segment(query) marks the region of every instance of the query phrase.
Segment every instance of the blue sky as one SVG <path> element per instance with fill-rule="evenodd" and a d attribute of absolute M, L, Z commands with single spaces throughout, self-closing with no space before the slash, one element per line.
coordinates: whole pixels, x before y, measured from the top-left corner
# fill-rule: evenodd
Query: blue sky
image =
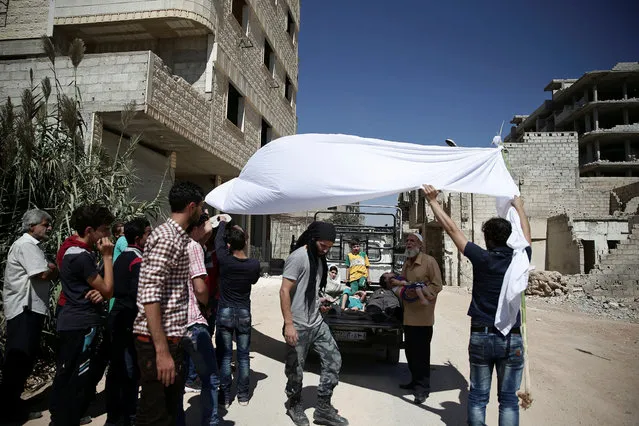
<path fill-rule="evenodd" d="M 611 68 L 618 61 L 639 61 L 639 26 L 636 22 L 639 10 L 639 2 L 614 0 L 594 3 L 574 0 L 502 1 L 350 0 L 302 0 L 299 46 L 300 67 L 297 112 L 299 119 L 298 133 L 345 133 L 391 140 L 442 145 L 445 138 L 452 138 L 463 146 L 488 146 L 504 119 L 504 136 L 509 132 L 512 115 L 532 113 L 550 94 L 542 90 L 552 78 L 577 78 L 587 71 Z"/>

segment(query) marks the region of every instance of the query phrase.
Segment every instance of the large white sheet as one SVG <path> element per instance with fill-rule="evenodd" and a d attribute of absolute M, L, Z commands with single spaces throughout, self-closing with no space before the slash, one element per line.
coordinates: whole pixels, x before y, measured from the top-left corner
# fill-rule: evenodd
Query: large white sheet
<path fill-rule="evenodd" d="M 519 192 L 503 160 L 500 148 L 472 148 L 427 146 L 334 134 L 303 134 L 280 138 L 257 151 L 249 160 L 239 176 L 211 191 L 206 197 L 206 203 L 224 212 L 240 214 L 271 214 L 314 210 L 357 202 L 416 189 L 427 183 L 441 190 L 491 195 L 497 197 L 497 211 L 510 221 L 515 231 L 507 243 L 514 249 L 513 260 L 505 276 L 495 322 L 496 327 L 505 334 L 513 327 L 519 308 L 519 296 L 527 286 L 529 262 L 524 250 L 528 244 L 523 235 L 517 214 L 510 205 L 510 200 Z"/>
<path fill-rule="evenodd" d="M 300 134 L 277 139 L 256 152 L 249 160 L 239 176 L 214 189 L 206 197 L 207 203 L 224 212 L 239 214 L 271 214 L 314 210 L 357 202 L 419 188 L 422 184 L 427 183 L 443 190 L 491 195 L 511 198 L 519 193 L 504 163 L 500 148 L 470 148 L 418 145 L 335 134 Z"/>

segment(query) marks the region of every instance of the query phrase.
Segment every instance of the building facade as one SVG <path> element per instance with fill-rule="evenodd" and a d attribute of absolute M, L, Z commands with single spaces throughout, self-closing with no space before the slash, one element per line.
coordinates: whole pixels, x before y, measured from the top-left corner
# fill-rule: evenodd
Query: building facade
<path fill-rule="evenodd" d="M 114 147 L 123 131 L 120 116 L 126 104 L 134 100 L 137 114 L 126 130 L 126 135 L 142 135 L 134 164 L 142 180 L 135 194 L 142 199 L 153 198 L 167 173 L 170 179 L 188 179 L 199 183 L 207 191 L 237 175 L 252 154 L 270 140 L 297 132 L 296 99 L 298 87 L 298 39 L 300 16 L 300 0 L 134 0 L 127 2 L 112 0 L 13 0 L 0 3 L 0 94 L 19 102 L 21 91 L 29 86 L 29 71 L 33 70 L 36 81 L 49 74 L 49 65 L 39 36 L 48 35 L 63 51 L 73 39 L 80 38 L 86 43 L 86 54 L 77 71 L 77 83 L 82 93 L 85 119 L 90 126 L 87 143 L 101 143 L 106 147 Z M 252 243 L 259 252 L 267 252 L 270 224 L 267 216 L 237 218 L 250 233 Z M 75 76 L 69 58 L 61 57 L 56 62 L 57 75 L 63 86 Z"/>
<path fill-rule="evenodd" d="M 620 63 L 610 70 L 590 72 L 578 79 L 554 80 L 545 88 L 553 92 L 552 100 L 546 100 L 533 114 L 515 116 L 512 122 L 514 126 L 503 144 L 508 167 L 523 196 L 531 224 L 533 257 L 532 264 L 537 270 L 554 270 L 570 276 L 573 286 L 594 294 L 639 295 L 639 230 L 637 223 L 639 200 L 639 164 L 636 160 L 639 148 L 639 63 Z M 472 286 L 472 267 L 437 223 L 420 193 L 414 192 L 400 195 L 400 204 L 409 214 L 411 228 L 423 230 L 427 249 L 440 263 L 447 285 Z M 443 198 L 445 208 L 470 241 L 483 245 L 482 223 L 495 215 L 495 198 L 472 194 L 444 193 Z"/>

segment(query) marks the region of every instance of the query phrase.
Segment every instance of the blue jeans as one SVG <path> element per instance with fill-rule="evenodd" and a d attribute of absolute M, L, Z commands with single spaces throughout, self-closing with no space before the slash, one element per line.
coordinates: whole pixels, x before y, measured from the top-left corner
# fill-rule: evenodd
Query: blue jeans
<path fill-rule="evenodd" d="M 217 329 L 216 338 L 216 345 L 221 352 L 220 363 L 221 390 L 227 399 L 229 394 L 232 381 L 231 370 L 231 363 L 233 352 L 233 335 L 235 334 L 237 345 L 237 368 L 238 380 L 237 395 L 239 401 L 249 401 L 249 386 L 250 364 L 249 356 L 250 348 L 251 326 L 251 315 L 248 309 L 225 307 L 220 307 L 218 311 L 216 325 Z"/>
<path fill-rule="evenodd" d="M 496 368 L 498 383 L 499 418 L 499 426 L 515 426 L 519 424 L 519 410 L 517 392 L 520 386 L 524 364 L 524 353 L 521 335 L 512 333 L 505 337 L 500 334 L 481 332 L 472 332 L 469 344 L 470 376 L 470 391 L 468 399 L 468 424 L 472 426 L 485 425 L 485 410 L 489 400 L 493 368 Z"/>
<path fill-rule="evenodd" d="M 212 343 L 212 339 L 207 326 L 199 324 L 195 324 L 188 329 L 187 335 L 190 339 L 190 345 L 188 339 L 185 344 L 185 371 L 188 371 L 189 364 L 194 365 L 195 370 L 200 378 L 202 387 L 200 394 L 201 407 L 200 426 L 219 425 L 218 406 L 219 375 L 216 358 L 216 353 Z M 181 405 L 177 422 L 178 426 L 185 426 L 185 417 L 183 408 Z"/>

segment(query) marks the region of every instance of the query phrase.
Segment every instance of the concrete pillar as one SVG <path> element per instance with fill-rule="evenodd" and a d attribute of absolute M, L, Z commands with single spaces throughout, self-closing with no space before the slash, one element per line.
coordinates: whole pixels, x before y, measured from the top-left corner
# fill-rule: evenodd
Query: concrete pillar
<path fill-rule="evenodd" d="M 593 102 L 597 102 L 598 100 L 597 84 L 593 85 Z"/>
<path fill-rule="evenodd" d="M 599 161 L 601 159 L 600 156 L 600 144 L 598 140 L 595 140 L 594 144 L 595 156 L 595 161 Z"/>
<path fill-rule="evenodd" d="M 627 88 L 627 82 L 624 81 L 622 87 L 622 89 L 623 99 L 626 100 L 628 99 Z"/>
<path fill-rule="evenodd" d="M 631 144 L 630 140 L 626 140 L 624 141 L 625 155 L 625 161 L 630 161 L 631 159 Z"/>
<path fill-rule="evenodd" d="M 630 124 L 629 121 L 629 117 L 628 108 L 623 108 L 623 123 L 626 125 Z"/>
<path fill-rule="evenodd" d="M 245 216 L 246 226 L 245 231 L 245 235 L 250 237 L 250 236 L 252 232 L 252 224 L 251 215 L 247 215 Z M 249 237 L 249 241 L 246 247 L 246 253 L 248 257 L 250 257 L 252 252 L 250 239 Z"/>
<path fill-rule="evenodd" d="M 593 113 L 594 129 L 592 130 L 597 130 L 599 129 L 599 125 L 598 120 L 599 119 L 598 114 L 598 109 L 596 108 L 594 108 Z"/>

